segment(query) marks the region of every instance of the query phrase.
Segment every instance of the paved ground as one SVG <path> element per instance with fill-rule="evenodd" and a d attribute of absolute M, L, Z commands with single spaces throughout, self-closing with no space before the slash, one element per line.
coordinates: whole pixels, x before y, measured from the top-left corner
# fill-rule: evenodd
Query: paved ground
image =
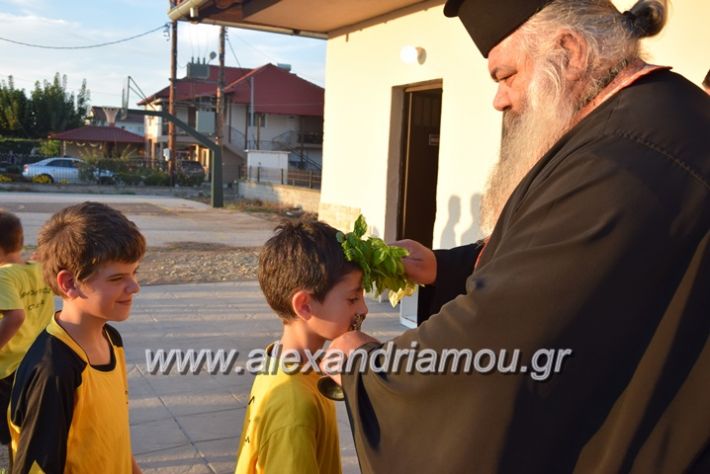
<path fill-rule="evenodd" d="M 132 439 L 137 460 L 146 473 L 233 473 L 237 446 L 253 375 L 210 375 L 178 375 L 175 370 L 169 375 L 151 375 L 146 371 L 145 349 L 237 349 L 240 355 L 237 366 L 243 365 L 250 350 L 264 347 L 279 337 L 281 324 L 267 306 L 256 282 L 226 283 L 145 287 L 138 297 L 131 318 L 117 326 L 124 337 L 128 361 Z M 404 330 L 390 304 L 368 301 L 370 313 L 364 325 L 366 331 L 382 339 L 392 338 Z M 338 416 L 344 469 L 345 473 L 359 473 L 348 421 L 343 404 L 338 402 Z"/>
<path fill-rule="evenodd" d="M 246 403 L 253 375 L 210 375 L 148 374 L 145 363 L 145 349 L 236 349 L 241 354 L 238 363 L 243 363 L 251 350 L 264 347 L 279 337 L 281 324 L 267 306 L 255 280 L 232 283 L 208 283 L 143 287 L 136 301 L 131 319 L 117 326 L 125 339 L 129 376 L 131 423 L 133 450 L 145 473 L 232 473 L 235 465 L 236 451 Z M 0 192 L 0 206 L 17 213 L 23 222 L 27 244 L 35 245 L 37 231 L 51 214 L 68 205 L 87 200 L 104 202 L 121 210 L 139 225 L 151 247 L 190 242 L 224 245 L 235 247 L 258 247 L 269 237 L 274 226 L 272 221 L 239 212 L 213 209 L 201 203 L 170 197 L 117 195 Z M 363 329 L 381 339 L 388 339 L 404 331 L 397 314 L 388 304 L 369 301 L 370 312 Z M 337 403 L 344 473 L 359 473 L 348 422 L 343 403 Z M 3 462 L 0 454 L 0 473 Z"/>
<path fill-rule="evenodd" d="M 17 214 L 22 221 L 25 231 L 25 241 L 27 245 L 35 245 L 37 232 L 44 222 L 55 212 L 69 205 L 89 200 L 106 203 L 122 211 L 137 224 L 146 237 L 149 246 L 153 247 L 182 242 L 205 242 L 240 247 L 257 247 L 262 245 L 271 234 L 275 223 L 249 214 L 221 209 L 213 209 L 208 205 L 194 201 L 172 197 L 126 195 L 0 192 L 0 206 Z"/>

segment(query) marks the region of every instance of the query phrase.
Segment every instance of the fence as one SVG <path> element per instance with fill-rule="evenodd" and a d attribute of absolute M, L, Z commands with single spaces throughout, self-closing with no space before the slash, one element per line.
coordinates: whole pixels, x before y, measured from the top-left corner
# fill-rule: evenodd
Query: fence
<path fill-rule="evenodd" d="M 93 159 L 79 159 L 71 157 L 55 157 L 47 159 L 41 156 L 26 156 L 14 155 L 11 161 L 2 159 L 7 157 L 0 156 L 0 182 L 29 181 L 37 183 L 78 184 L 114 184 L 160 186 L 167 186 L 171 184 L 171 179 L 164 161 L 140 159 L 113 159 L 109 158 Z M 199 163 L 191 161 L 178 161 L 175 178 L 175 182 L 180 185 L 200 185 L 205 179 L 205 172 Z"/>
<path fill-rule="evenodd" d="M 321 185 L 321 172 L 318 170 L 300 170 L 291 168 L 287 169 L 277 168 L 270 168 L 258 166 L 256 167 L 249 167 L 244 170 L 242 174 L 249 181 L 260 183 L 267 183 L 288 185 L 313 189 L 320 189 Z"/>

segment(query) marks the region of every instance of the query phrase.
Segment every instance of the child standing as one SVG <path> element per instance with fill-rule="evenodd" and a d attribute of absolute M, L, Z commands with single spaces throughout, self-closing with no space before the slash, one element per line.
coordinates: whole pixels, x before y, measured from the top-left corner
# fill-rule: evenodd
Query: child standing
<path fill-rule="evenodd" d="M 12 213 L 0 210 L 0 444 L 9 445 L 10 439 L 6 414 L 10 398 L 10 394 L 15 372 L 21 360 L 36 337 L 42 332 L 49 322 L 54 312 L 54 304 L 51 290 L 43 280 L 41 267 L 38 263 L 24 260 L 21 255 L 23 247 L 23 230 L 20 220 Z"/>
<path fill-rule="evenodd" d="M 301 361 L 306 361 L 306 350 L 314 354 L 328 341 L 344 333 L 367 313 L 362 286 L 362 272 L 355 264 L 348 262 L 336 237 L 336 230 L 323 222 L 283 223 L 262 249 L 259 260 L 259 283 L 268 303 L 283 322 L 283 332 L 280 340 L 281 354 L 291 351 L 299 352 Z M 270 359 L 266 365 L 276 370 L 258 374 L 254 381 L 241 435 L 236 473 L 314 473 L 328 474 L 341 472 L 337 424 L 334 403 L 320 394 L 317 387 L 319 376 L 316 372 L 305 373 L 299 370 L 284 371 L 283 365 Z M 266 352 L 275 357 L 270 346 Z"/>
<path fill-rule="evenodd" d="M 13 472 L 131 473 L 140 471 L 132 456 L 129 429 L 127 380 L 122 340 L 118 332 L 106 322 L 123 321 L 129 317 L 133 296 L 140 290 L 135 273 L 145 250 L 145 241 L 138 228 L 121 213 L 103 204 L 86 202 L 59 211 L 43 226 L 38 237 L 38 257 L 43 265 L 45 279 L 55 293 L 62 298 L 63 307 L 51 320 L 46 330 L 39 335 L 18 367 L 11 396 L 9 413 L 13 458 Z"/>

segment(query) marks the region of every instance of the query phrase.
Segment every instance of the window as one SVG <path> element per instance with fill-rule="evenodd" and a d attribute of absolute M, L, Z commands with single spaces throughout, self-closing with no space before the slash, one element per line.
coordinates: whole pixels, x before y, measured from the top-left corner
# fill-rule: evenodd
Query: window
<path fill-rule="evenodd" d="M 253 115 L 254 119 L 254 123 L 252 123 L 251 116 L 252 118 L 252 114 L 248 114 L 248 118 L 249 126 L 257 126 L 257 125 L 261 128 L 266 128 L 267 126 L 267 115 L 264 113 L 255 112 Z"/>

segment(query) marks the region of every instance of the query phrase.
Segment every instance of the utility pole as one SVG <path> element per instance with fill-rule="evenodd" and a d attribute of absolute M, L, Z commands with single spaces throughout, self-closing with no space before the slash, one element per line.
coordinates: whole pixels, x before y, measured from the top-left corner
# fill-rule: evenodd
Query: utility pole
<path fill-rule="evenodd" d="M 212 199 L 213 207 L 223 207 L 223 201 L 222 164 L 222 158 L 224 126 L 225 121 L 224 116 L 225 109 L 224 90 L 225 47 L 226 27 L 221 25 L 219 40 L 219 51 L 218 55 L 219 59 L 218 86 L 216 96 L 216 128 L 215 141 L 220 153 L 213 153 L 212 174 Z"/>
<path fill-rule="evenodd" d="M 176 80 L 177 58 L 177 34 L 178 30 L 177 21 L 173 21 L 171 25 L 171 50 L 170 73 L 169 95 L 168 104 L 168 113 L 175 116 L 175 94 Z M 174 123 L 171 120 L 168 124 L 168 148 L 170 154 L 168 164 L 168 169 L 171 185 L 175 186 L 176 170 L 176 132 Z"/>

